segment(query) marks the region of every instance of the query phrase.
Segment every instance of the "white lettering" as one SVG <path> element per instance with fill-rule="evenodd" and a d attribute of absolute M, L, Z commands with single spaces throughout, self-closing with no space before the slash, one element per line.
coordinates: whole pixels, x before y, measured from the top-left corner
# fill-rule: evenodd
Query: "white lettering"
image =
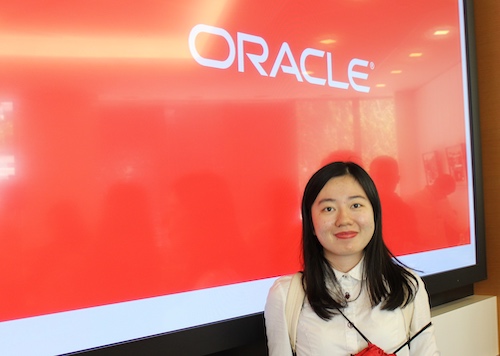
<path fill-rule="evenodd" d="M 370 91 L 370 87 L 361 85 L 358 85 L 353 79 L 357 78 L 365 80 L 368 78 L 368 74 L 366 73 L 355 71 L 354 68 L 356 66 L 368 67 L 369 62 L 365 60 L 355 58 L 350 61 L 348 68 L 348 75 L 349 81 L 352 86 L 355 90 L 360 92 L 367 93 Z"/>
<path fill-rule="evenodd" d="M 237 46 L 229 32 L 224 29 L 208 25 L 198 24 L 191 29 L 188 41 L 191 54 L 197 63 L 203 66 L 221 69 L 227 69 L 233 65 L 237 55 L 238 72 L 245 72 L 245 57 L 249 60 L 261 76 L 269 76 L 262 65 L 268 61 L 269 49 L 267 42 L 262 37 L 237 31 L 236 40 Z M 370 87 L 359 84 L 359 80 L 368 80 L 368 74 L 355 67 L 369 68 L 370 62 L 354 57 L 349 63 L 347 70 L 348 83 L 333 79 L 333 64 L 332 53 L 312 48 L 305 48 L 300 55 L 300 71 L 295 60 L 292 50 L 287 42 L 283 42 L 275 59 L 269 77 L 276 77 L 279 70 L 285 73 L 295 75 L 298 82 L 304 82 L 303 78 L 311 84 L 346 90 L 351 86 L 356 91 L 364 93 L 370 93 Z M 224 39 L 229 48 L 227 58 L 223 59 L 205 58 L 198 51 L 196 39 L 202 33 L 218 36 Z M 326 65 L 327 69 L 326 78 L 319 77 L 311 75 L 312 72 L 307 70 L 307 61 L 309 57 L 325 58 L 326 52 Z M 260 53 L 249 53 L 244 46 L 249 43 L 256 44 L 262 49 Z M 286 56 L 290 65 L 283 64 Z"/>
<path fill-rule="evenodd" d="M 312 84 L 321 85 L 325 85 L 326 81 L 326 79 L 319 78 L 311 76 L 308 72 L 306 68 L 306 60 L 308 56 L 324 57 L 325 52 L 323 51 L 311 48 L 306 48 L 302 53 L 300 59 L 300 68 L 303 76 L 306 80 L 308 82 Z"/>
<path fill-rule="evenodd" d="M 217 27 L 201 24 L 197 24 L 199 25 L 194 26 L 190 33 L 188 41 L 189 41 L 189 48 L 192 56 L 199 64 L 204 66 L 222 69 L 226 69 L 230 67 L 233 63 L 236 55 L 235 45 L 231 36 L 226 30 Z M 208 33 L 216 35 L 223 37 L 226 41 L 228 45 L 229 49 L 228 57 L 224 60 L 209 59 L 201 56 L 198 51 L 196 45 L 196 37 L 203 32 Z"/>
<path fill-rule="evenodd" d="M 348 89 L 349 85 L 348 83 L 333 80 L 333 68 L 332 57 L 331 53 L 327 53 L 327 69 L 328 85 L 331 87 L 342 89 Z"/>
<path fill-rule="evenodd" d="M 287 42 L 283 42 L 276 59 L 270 74 L 271 77 L 275 77 L 279 68 L 285 73 L 291 74 L 295 74 L 296 77 L 299 82 L 303 82 L 301 75 L 294 58 L 290 48 Z M 281 64 L 285 55 L 287 56 L 290 62 L 290 66 L 285 65 Z"/>
<path fill-rule="evenodd" d="M 238 72 L 244 72 L 244 53 L 247 56 L 254 66 L 262 76 L 267 76 L 266 72 L 260 64 L 263 63 L 267 60 L 269 54 L 269 50 L 267 44 L 262 37 L 239 32 L 237 34 L 238 61 Z M 259 54 L 246 53 L 244 47 L 244 42 L 250 42 L 258 44 L 262 47 L 262 54 L 258 55 Z"/>

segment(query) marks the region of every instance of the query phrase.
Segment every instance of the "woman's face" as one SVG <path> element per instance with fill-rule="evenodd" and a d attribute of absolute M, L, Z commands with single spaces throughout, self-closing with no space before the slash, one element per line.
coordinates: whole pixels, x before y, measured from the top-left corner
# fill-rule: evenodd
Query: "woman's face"
<path fill-rule="evenodd" d="M 375 227 L 373 208 L 366 194 L 360 184 L 350 174 L 330 179 L 321 190 L 311 208 L 311 214 L 315 234 L 323 247 L 325 258 L 337 269 L 346 272 L 352 268 L 361 260 L 365 248 L 373 236 Z"/>

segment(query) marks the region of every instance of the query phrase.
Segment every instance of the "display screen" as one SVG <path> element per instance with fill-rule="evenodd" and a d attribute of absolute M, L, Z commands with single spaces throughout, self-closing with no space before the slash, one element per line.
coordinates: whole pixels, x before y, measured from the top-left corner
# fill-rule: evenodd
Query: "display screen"
<path fill-rule="evenodd" d="M 268 289 L 276 277 L 301 270 L 301 195 L 308 178 L 322 165 L 339 159 L 358 162 L 373 176 L 382 200 L 384 237 L 391 251 L 409 266 L 429 275 L 476 265 L 475 199 L 464 6 L 460 0 L 379 1 L 359 0 L 278 1 L 184 0 L 119 1 L 53 0 L 49 4 L 3 1 L 0 28 L 0 341 L 0 353 L 50 355 L 91 348 L 262 312 Z"/>

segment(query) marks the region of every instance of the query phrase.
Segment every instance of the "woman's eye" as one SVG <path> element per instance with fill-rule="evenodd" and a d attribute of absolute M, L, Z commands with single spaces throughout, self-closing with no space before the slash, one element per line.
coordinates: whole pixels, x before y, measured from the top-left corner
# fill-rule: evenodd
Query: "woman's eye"
<path fill-rule="evenodd" d="M 354 207 L 356 209 L 361 207 L 362 205 L 359 203 L 354 203 L 353 205 L 353 209 Z"/>
<path fill-rule="evenodd" d="M 325 206 L 324 211 L 329 212 L 330 212 L 334 210 L 332 207 L 326 207 Z"/>

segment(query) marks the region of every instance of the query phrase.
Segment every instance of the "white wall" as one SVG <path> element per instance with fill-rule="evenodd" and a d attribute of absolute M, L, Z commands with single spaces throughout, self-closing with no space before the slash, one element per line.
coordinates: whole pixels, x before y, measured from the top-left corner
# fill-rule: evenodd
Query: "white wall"
<path fill-rule="evenodd" d="M 497 304 L 497 298 L 493 296 L 482 296 L 476 295 L 439 306 L 432 309 L 432 320 L 435 327 L 435 332 L 438 345 L 442 356 L 495 356 L 499 354 L 498 343 Z"/>

